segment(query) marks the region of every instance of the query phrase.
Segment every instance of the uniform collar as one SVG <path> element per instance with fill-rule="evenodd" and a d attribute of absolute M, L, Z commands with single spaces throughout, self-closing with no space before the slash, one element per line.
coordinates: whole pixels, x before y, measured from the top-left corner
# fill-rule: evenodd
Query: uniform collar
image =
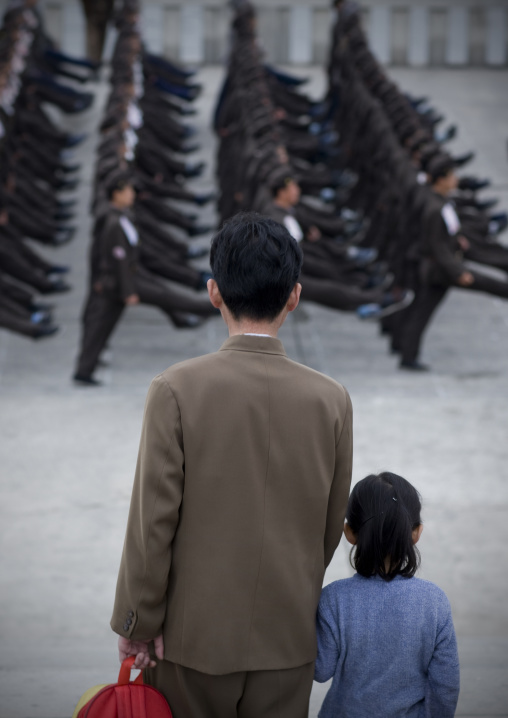
<path fill-rule="evenodd" d="M 287 356 L 281 341 L 278 338 L 242 335 L 235 335 L 227 339 L 221 347 L 219 351 L 236 351 L 255 352 L 271 354 L 275 354 Z"/>

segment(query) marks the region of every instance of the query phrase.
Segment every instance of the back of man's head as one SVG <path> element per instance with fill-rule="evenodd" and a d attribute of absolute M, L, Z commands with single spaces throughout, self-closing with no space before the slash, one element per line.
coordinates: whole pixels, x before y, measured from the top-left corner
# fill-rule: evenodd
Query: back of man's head
<path fill-rule="evenodd" d="M 225 223 L 212 240 L 210 259 L 213 275 L 223 300 L 235 320 L 243 318 L 259 321 L 272 321 L 282 312 L 299 277 L 302 263 L 302 251 L 285 227 L 271 219 L 255 213 L 237 214 Z"/>

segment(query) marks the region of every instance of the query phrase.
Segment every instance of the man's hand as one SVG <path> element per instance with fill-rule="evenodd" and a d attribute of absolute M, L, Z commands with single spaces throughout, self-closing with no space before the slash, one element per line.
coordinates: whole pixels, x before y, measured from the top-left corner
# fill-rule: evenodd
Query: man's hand
<path fill-rule="evenodd" d="M 308 241 L 315 242 L 322 238 L 320 237 L 322 236 L 320 230 L 315 226 L 311 226 L 308 231 L 306 237 Z"/>
<path fill-rule="evenodd" d="M 458 277 L 457 281 L 460 286 L 462 286 L 466 287 L 472 285 L 474 282 L 474 277 L 472 273 L 467 271 L 465 271 Z"/>
<path fill-rule="evenodd" d="M 120 636 L 118 641 L 119 659 L 121 663 L 129 656 L 136 656 L 133 668 L 141 670 L 148 667 L 155 668 L 156 662 L 150 659 L 148 647 L 151 641 L 150 640 L 142 641 L 133 641 Z M 160 635 L 153 639 L 155 650 L 155 654 L 159 660 L 163 660 L 164 656 L 164 647 L 163 636 Z"/>
<path fill-rule="evenodd" d="M 456 238 L 460 247 L 464 252 L 469 250 L 470 248 L 470 243 L 467 238 L 461 235 Z"/>
<path fill-rule="evenodd" d="M 133 306 L 139 304 L 140 300 L 139 295 L 135 294 L 133 294 L 126 297 L 125 301 L 125 305 L 128 306 Z"/>

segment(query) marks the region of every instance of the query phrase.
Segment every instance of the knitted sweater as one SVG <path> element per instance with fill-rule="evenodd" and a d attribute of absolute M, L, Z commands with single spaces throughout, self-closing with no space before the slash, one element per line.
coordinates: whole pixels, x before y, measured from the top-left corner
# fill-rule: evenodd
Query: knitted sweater
<path fill-rule="evenodd" d="M 320 683 L 334 678 L 320 710 L 320 718 L 453 718 L 459 694 L 459 666 L 456 641 L 449 602 L 443 591 L 428 581 L 398 576 L 389 583 L 377 576 L 366 578 L 356 574 L 351 578 L 336 581 L 324 588 L 319 604 L 317 620 L 318 653 L 314 679 Z"/>

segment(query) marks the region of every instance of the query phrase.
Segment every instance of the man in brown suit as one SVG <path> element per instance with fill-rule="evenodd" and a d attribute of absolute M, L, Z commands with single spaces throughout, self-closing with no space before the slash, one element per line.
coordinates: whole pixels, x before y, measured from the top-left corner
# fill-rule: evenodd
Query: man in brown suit
<path fill-rule="evenodd" d="M 303 718 L 307 716 L 316 652 L 315 615 L 325 570 L 340 540 L 351 477 L 352 457 L 352 409 L 348 392 L 334 380 L 289 360 L 276 333 L 300 299 L 301 250 L 283 225 L 253 213 L 231 218 L 215 236 L 210 252 L 214 278 L 207 281 L 211 303 L 220 310 L 231 334 L 218 352 L 173 365 L 152 381 L 147 400 L 137 467 L 111 625 L 119 637 L 120 659 L 136 654 L 136 667 L 145 668 L 145 680 L 164 693 L 176 718 Z M 152 639 L 158 663 L 150 652 Z"/>

